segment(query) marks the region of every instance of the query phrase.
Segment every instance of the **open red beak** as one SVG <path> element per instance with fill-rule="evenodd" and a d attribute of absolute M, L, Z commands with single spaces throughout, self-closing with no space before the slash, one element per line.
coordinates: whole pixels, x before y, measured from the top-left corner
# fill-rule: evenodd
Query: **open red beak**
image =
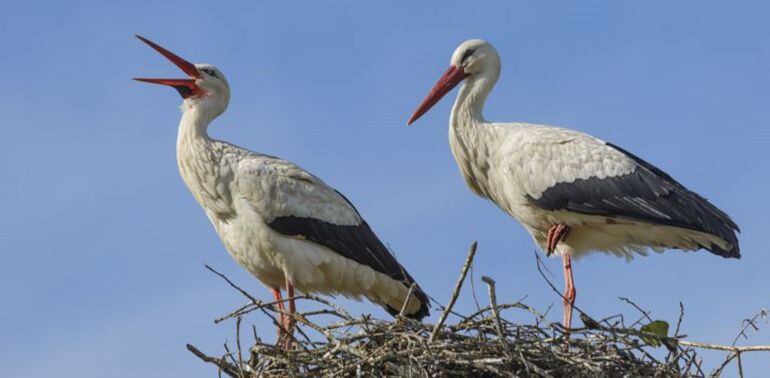
<path fill-rule="evenodd" d="M 137 35 L 135 36 L 144 42 L 164 56 L 188 75 L 189 79 L 165 79 L 143 78 L 134 78 L 134 80 L 150 83 L 166 85 L 175 88 L 184 99 L 188 98 L 201 92 L 199 88 L 194 81 L 202 76 L 193 64 L 171 52 L 149 40 L 141 36 Z"/>
<path fill-rule="evenodd" d="M 420 105 L 409 119 L 406 125 L 410 125 L 434 106 L 438 101 L 450 91 L 465 78 L 468 76 L 462 69 L 451 65 L 448 70 L 443 74 Z"/>

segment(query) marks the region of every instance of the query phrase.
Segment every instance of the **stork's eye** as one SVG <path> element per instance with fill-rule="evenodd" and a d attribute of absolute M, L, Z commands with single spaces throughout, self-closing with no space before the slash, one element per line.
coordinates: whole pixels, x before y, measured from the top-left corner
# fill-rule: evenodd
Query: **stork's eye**
<path fill-rule="evenodd" d="M 475 49 L 469 49 L 465 51 L 462 57 L 461 62 L 463 62 L 475 52 Z"/>
<path fill-rule="evenodd" d="M 211 76 L 217 78 L 218 78 L 217 74 L 216 73 L 213 69 L 208 68 L 204 68 L 200 70 Z"/>

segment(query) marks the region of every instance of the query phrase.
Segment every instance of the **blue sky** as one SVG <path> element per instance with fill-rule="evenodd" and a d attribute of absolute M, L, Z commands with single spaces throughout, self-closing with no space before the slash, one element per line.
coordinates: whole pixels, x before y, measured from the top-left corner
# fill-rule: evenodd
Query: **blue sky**
<path fill-rule="evenodd" d="M 601 1 L 539 2 L 303 2 L 250 5 L 192 1 L 131 3 L 30 1 L 7 3 L 0 14 L 0 100 L 0 174 L 0 249 L 4 258 L 0 268 L 0 376 L 124 377 L 157 376 L 211 377 L 215 372 L 183 349 L 188 341 L 213 354 L 233 335 L 233 324 L 212 325 L 212 320 L 243 303 L 239 295 L 202 267 L 207 262 L 264 299 L 270 294 L 232 261 L 177 174 L 174 150 L 180 98 L 172 90 L 133 82 L 130 77 L 179 75 L 178 70 L 132 36 L 139 32 L 194 62 L 214 63 L 226 74 L 233 90 L 229 110 L 211 126 L 212 136 L 297 162 L 346 194 L 428 293 L 445 302 L 471 241 L 479 240 L 475 279 L 485 274 L 497 279 L 500 301 L 512 301 L 528 294 L 527 302 L 542 309 L 560 302 L 535 271 L 533 242 L 519 224 L 466 189 L 447 146 L 447 123 L 454 92 L 410 129 L 404 123 L 446 66 L 453 49 L 466 38 L 483 38 L 495 44 L 503 59 L 503 73 L 486 106 L 486 117 L 495 121 L 520 121 L 572 127 L 625 147 L 657 165 L 728 212 L 741 227 L 742 259 L 728 261 L 706 253 L 667 252 L 628 262 L 609 256 L 593 255 L 574 264 L 578 306 L 597 316 L 634 312 L 616 298 L 628 296 L 660 318 L 675 322 L 681 300 L 686 310 L 684 329 L 692 340 L 729 344 L 744 318 L 770 305 L 767 287 L 770 258 L 766 243 L 770 154 L 770 6 L 763 2 L 651 1 L 620 4 Z M 768 355 L 745 355 L 744 366 L 754 372 L 770 369 Z M 271 340 L 275 331 L 260 317 L 251 318 L 262 336 Z M 353 310 L 385 316 L 379 308 L 368 303 L 348 303 Z M 750 344 L 770 344 L 769 330 L 752 336 Z M 467 294 L 458 303 L 459 309 L 471 310 L 473 302 Z M 547 261 L 560 286 L 559 261 Z M 713 364 L 722 354 L 705 353 Z M 556 322 L 561 316 L 559 307 L 550 316 Z"/>

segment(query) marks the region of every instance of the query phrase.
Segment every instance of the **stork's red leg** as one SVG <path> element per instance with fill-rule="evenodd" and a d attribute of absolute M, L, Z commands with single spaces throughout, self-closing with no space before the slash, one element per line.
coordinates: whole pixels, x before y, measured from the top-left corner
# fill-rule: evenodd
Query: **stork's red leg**
<path fill-rule="evenodd" d="M 287 315 L 285 329 L 287 330 L 286 345 L 286 349 L 290 349 L 293 347 L 292 338 L 293 333 L 294 329 L 295 320 L 293 316 L 296 311 L 295 296 L 294 287 L 288 277 L 286 279 L 286 289 L 288 298 L 289 306 L 289 315 Z"/>
<path fill-rule="evenodd" d="M 576 295 L 576 291 L 574 286 L 572 269 L 571 264 L 571 255 L 567 253 L 562 255 L 563 261 L 563 266 L 565 282 L 564 303 L 564 311 L 563 326 L 567 328 L 571 328 L 572 313 Z"/>
<path fill-rule="evenodd" d="M 563 268 L 565 283 L 565 289 L 563 297 L 564 301 L 564 310 L 563 325 L 567 328 L 571 327 L 572 312 L 575 300 L 576 294 L 574 286 L 571 262 L 571 255 L 566 252 L 562 254 L 563 264 Z M 559 242 L 564 241 L 572 228 L 564 224 L 556 224 L 548 230 L 546 245 L 546 252 L 548 256 L 554 253 Z"/>
<path fill-rule="evenodd" d="M 281 342 L 284 338 L 286 323 L 285 308 L 283 300 L 280 289 L 276 288 L 271 289 L 274 298 L 277 303 L 278 308 L 280 312 L 280 318 L 278 327 L 277 332 L 277 344 Z"/>

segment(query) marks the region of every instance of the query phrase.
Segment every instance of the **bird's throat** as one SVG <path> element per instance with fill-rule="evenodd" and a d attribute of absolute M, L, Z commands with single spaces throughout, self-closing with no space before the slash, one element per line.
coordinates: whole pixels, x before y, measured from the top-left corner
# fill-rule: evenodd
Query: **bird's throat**
<path fill-rule="evenodd" d="M 217 219 L 227 219 L 234 214 L 230 192 L 230 182 L 233 177 L 233 168 L 223 160 L 221 143 L 210 138 L 206 131 L 211 119 L 201 115 L 194 107 L 186 110 L 183 115 L 179 127 L 177 143 L 177 161 L 180 175 L 190 191 L 212 220 Z"/>

